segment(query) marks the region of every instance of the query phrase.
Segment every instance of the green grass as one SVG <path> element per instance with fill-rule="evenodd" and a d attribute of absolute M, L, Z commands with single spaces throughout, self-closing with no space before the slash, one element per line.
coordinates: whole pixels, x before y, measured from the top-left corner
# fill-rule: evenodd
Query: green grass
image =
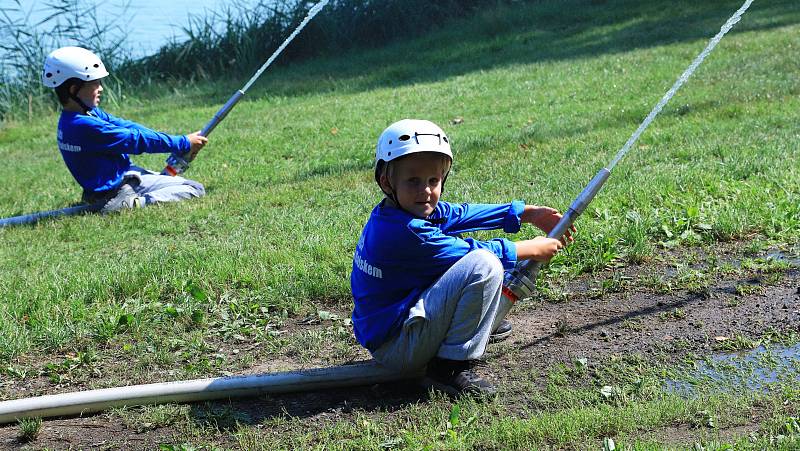
<path fill-rule="evenodd" d="M 133 379 L 153 382 L 172 377 L 219 375 L 232 365 L 215 347 L 248 344 L 266 350 L 294 350 L 300 358 L 311 362 L 328 341 L 339 341 L 336 357 L 353 358 L 355 341 L 334 322 L 291 343 L 281 333 L 286 321 L 333 310 L 346 312 L 350 307 L 349 275 L 356 239 L 373 205 L 381 200 L 371 172 L 376 138 L 386 125 L 403 117 L 428 118 L 444 127 L 454 143 L 455 163 L 443 200 L 500 203 L 516 198 L 564 209 L 594 174 L 610 160 L 658 100 L 739 3 L 671 2 L 584 2 L 525 4 L 491 9 L 415 41 L 270 70 L 211 136 L 211 142 L 186 175 L 207 185 L 206 198 L 111 216 L 80 216 L 0 231 L 0 360 L 13 374 L 30 371 L 25 362 L 49 362 L 51 378 L 87 381 L 98 363 L 130 359 Z M 753 239 L 788 246 L 800 243 L 799 60 L 800 13 L 791 1 L 756 3 L 669 104 L 614 173 L 578 225 L 577 241 L 544 272 L 545 280 L 567 279 L 613 266 L 638 264 L 667 249 Z M 461 407 L 462 426 L 445 429 L 450 404 L 443 402 L 408 407 L 396 416 L 366 415 L 364 421 L 309 433 L 291 419 L 275 419 L 274 430 L 290 430 L 284 444 L 339 443 L 344 448 L 389 446 L 443 448 L 561 446 L 670 423 L 690 409 L 677 398 L 656 397 L 619 406 L 595 405 L 543 414 L 492 416 L 493 405 Z M 64 207 L 78 200 L 80 193 L 55 148 L 55 113 L 27 122 L 4 122 L 0 132 L 0 217 Z M 118 93 L 110 112 L 174 134 L 198 130 L 244 79 L 197 84 L 163 84 L 142 92 Z M 706 289 L 705 273 L 683 267 L 678 283 L 700 291 Z M 244 448 L 259 441 L 258 431 L 243 426 L 235 435 Z M 136 163 L 155 170 L 163 166 L 164 155 L 134 157 Z M 613 292 L 631 281 L 611 279 L 600 291 Z M 518 238 L 531 238 L 537 231 L 525 227 Z"/>
<path fill-rule="evenodd" d="M 19 429 L 20 429 L 19 436 L 19 440 L 24 443 L 35 441 L 38 436 L 41 430 L 42 424 L 42 418 L 34 418 L 32 419 L 23 419 L 18 421 Z"/>

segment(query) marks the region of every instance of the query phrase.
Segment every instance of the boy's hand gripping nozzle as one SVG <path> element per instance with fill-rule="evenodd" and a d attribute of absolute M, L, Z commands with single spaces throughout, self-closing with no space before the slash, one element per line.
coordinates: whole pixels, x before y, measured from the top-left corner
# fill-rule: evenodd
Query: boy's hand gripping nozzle
<path fill-rule="evenodd" d="M 244 95 L 243 90 L 237 90 L 221 108 L 217 111 L 213 117 L 204 127 L 199 134 L 202 136 L 207 137 L 214 129 L 228 114 Z M 181 154 L 172 153 L 166 160 L 166 166 L 162 172 L 165 175 L 176 176 L 181 174 L 187 170 L 191 161 L 195 158 L 189 152 Z"/>
<path fill-rule="evenodd" d="M 517 263 L 514 269 L 506 272 L 502 290 L 503 294 L 493 326 L 494 331 L 508 313 L 515 302 L 531 295 L 535 288 L 535 280 L 543 263 L 530 260 L 525 260 Z M 557 224 L 548 234 L 548 238 L 561 239 L 566 232 L 594 198 L 610 175 L 609 169 L 602 168 L 573 202 Z"/>
<path fill-rule="evenodd" d="M 321 0 L 311 8 L 306 16 L 295 29 L 283 42 L 240 90 L 236 91 L 232 96 L 220 109 L 203 129 L 200 133 L 200 135 L 207 137 L 211 132 L 226 116 L 252 85 L 280 54 L 290 42 L 294 39 L 313 17 L 317 15 L 324 6 L 326 6 L 329 0 Z M 166 161 L 166 166 L 161 174 L 175 176 L 181 174 L 189 167 L 189 163 L 193 160 L 194 156 L 189 153 L 183 154 L 171 154 Z"/>

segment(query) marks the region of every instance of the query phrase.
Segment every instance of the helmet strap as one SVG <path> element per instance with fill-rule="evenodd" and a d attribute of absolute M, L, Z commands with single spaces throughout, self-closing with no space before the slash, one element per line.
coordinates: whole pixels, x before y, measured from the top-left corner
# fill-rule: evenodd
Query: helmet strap
<path fill-rule="evenodd" d="M 84 114 L 88 114 L 91 109 L 75 94 L 72 91 L 70 86 L 69 95 L 71 99 L 77 103 L 83 110 Z M 80 81 L 74 85 L 78 88 L 76 92 L 80 90 L 83 87 L 84 83 L 83 81 Z"/>
<path fill-rule="evenodd" d="M 384 190 L 384 186 L 379 183 L 380 188 L 386 197 L 393 203 L 395 207 L 407 213 L 412 216 L 415 216 L 402 207 L 391 184 L 391 181 L 389 177 L 389 162 L 387 162 L 383 172 L 380 177 L 386 176 L 387 183 L 389 187 L 389 191 Z"/>
<path fill-rule="evenodd" d="M 91 109 L 79 98 L 73 94 L 69 95 L 74 101 L 78 103 L 79 106 L 83 109 L 84 113 L 84 114 L 88 114 Z"/>
<path fill-rule="evenodd" d="M 396 207 L 404 211 L 405 211 L 400 204 L 398 200 L 395 192 L 387 175 L 387 185 L 388 183 L 390 189 L 389 192 L 385 191 L 381 185 L 381 189 L 386 197 L 394 203 Z"/>
<path fill-rule="evenodd" d="M 388 176 L 388 167 L 386 170 L 387 183 L 390 189 L 390 192 L 386 192 L 383 188 L 383 186 L 380 187 L 386 197 L 393 202 L 394 206 L 399 209 L 407 213 L 412 216 L 416 216 L 404 208 L 402 206 L 397 198 L 396 194 L 392 186 L 391 187 L 391 182 Z M 448 168 L 448 172 L 444 176 L 442 182 L 441 193 L 444 194 L 444 186 L 450 171 Z M 434 220 L 433 223 L 440 223 L 440 220 Z"/>

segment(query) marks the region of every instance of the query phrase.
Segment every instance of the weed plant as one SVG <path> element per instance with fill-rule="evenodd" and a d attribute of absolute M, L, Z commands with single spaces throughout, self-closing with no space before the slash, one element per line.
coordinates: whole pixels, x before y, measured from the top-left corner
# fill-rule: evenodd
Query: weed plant
<path fill-rule="evenodd" d="M 26 418 L 18 420 L 19 430 L 19 438 L 21 442 L 26 443 L 35 441 L 38 437 L 41 431 L 42 425 L 42 418 Z"/>

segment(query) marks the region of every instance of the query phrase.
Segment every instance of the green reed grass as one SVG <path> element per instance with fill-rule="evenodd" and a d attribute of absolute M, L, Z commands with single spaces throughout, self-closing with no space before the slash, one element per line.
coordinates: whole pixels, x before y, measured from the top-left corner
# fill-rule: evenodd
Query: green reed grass
<path fill-rule="evenodd" d="M 112 73 L 125 61 L 130 60 L 130 53 L 125 45 L 125 38 L 121 22 L 127 12 L 127 5 L 123 4 L 118 14 L 110 17 L 100 17 L 97 13 L 95 4 L 84 0 L 56 0 L 45 3 L 14 1 L 0 8 L 0 57 L 0 125 L 5 121 L 26 119 L 30 121 L 44 111 L 54 111 L 57 107 L 57 101 L 51 90 L 41 84 L 41 73 L 44 60 L 47 54 L 56 48 L 67 45 L 83 45 L 98 54 Z M 119 88 L 119 77 L 115 75 L 106 80 L 111 93 Z M 31 18 L 32 11 L 42 9 L 47 14 L 36 23 Z"/>

